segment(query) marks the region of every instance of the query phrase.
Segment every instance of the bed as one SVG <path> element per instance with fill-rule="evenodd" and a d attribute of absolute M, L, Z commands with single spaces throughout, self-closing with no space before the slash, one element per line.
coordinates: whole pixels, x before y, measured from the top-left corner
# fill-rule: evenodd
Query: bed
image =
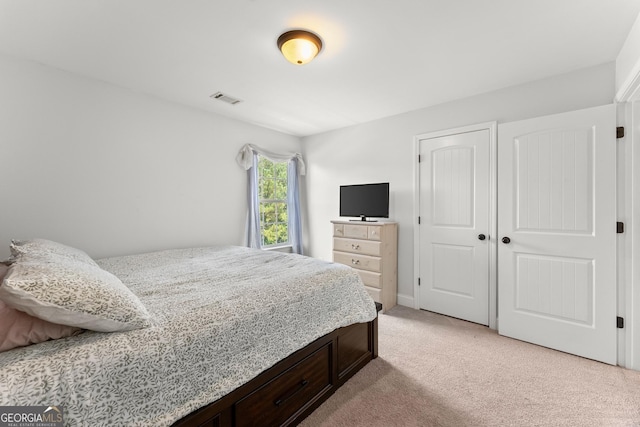
<path fill-rule="evenodd" d="M 285 425 L 299 422 L 356 372 L 377 355 L 377 311 L 356 273 L 347 267 L 299 255 L 254 250 L 240 247 L 211 247 L 172 250 L 98 260 L 97 267 L 119 279 L 139 300 L 146 310 L 145 325 L 133 330 L 106 333 L 88 330 L 76 335 L 0 352 L 0 405 L 60 405 L 64 407 L 65 425 L 91 426 L 110 425 L 168 426 L 173 425 Z M 8 275 L 1 288 L 11 282 Z"/>

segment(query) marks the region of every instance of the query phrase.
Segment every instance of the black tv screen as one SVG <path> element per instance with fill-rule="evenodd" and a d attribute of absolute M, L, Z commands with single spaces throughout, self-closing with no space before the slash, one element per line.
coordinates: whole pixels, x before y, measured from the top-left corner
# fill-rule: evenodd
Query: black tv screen
<path fill-rule="evenodd" d="M 348 185 L 340 186 L 340 217 L 360 217 L 363 221 L 368 217 L 389 218 L 389 183 L 377 183 L 375 184 Z"/>

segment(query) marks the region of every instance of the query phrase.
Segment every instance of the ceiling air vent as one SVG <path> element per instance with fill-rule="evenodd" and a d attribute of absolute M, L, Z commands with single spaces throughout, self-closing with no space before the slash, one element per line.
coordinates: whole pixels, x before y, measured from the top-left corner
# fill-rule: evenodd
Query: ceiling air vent
<path fill-rule="evenodd" d="M 210 98 L 219 100 L 230 104 L 233 105 L 237 104 L 241 102 L 241 100 L 231 97 L 220 92 L 217 92 L 210 96 Z"/>

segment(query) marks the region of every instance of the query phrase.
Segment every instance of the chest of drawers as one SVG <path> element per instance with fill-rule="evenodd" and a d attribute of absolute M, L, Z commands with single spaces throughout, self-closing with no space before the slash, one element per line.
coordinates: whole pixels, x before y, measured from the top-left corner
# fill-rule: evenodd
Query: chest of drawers
<path fill-rule="evenodd" d="M 375 222 L 359 223 L 344 221 L 332 221 L 333 227 L 333 261 L 353 267 L 361 277 L 367 291 L 376 302 L 383 303 L 383 312 L 396 305 L 397 297 L 397 223 L 391 222 Z"/>

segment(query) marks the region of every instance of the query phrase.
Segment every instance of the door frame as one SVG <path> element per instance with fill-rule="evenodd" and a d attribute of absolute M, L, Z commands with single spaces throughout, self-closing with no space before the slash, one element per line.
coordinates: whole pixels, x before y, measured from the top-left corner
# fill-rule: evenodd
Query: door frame
<path fill-rule="evenodd" d="M 640 58 L 630 76 L 619 89 L 615 99 L 617 106 L 617 126 L 625 126 L 625 136 L 618 140 L 618 216 L 620 220 L 626 222 L 625 233 L 619 235 L 618 306 L 618 315 L 625 318 L 624 328 L 618 330 L 618 365 L 635 370 L 640 370 L 640 335 L 635 331 L 640 331 L 640 282 L 640 259 L 637 255 L 640 251 L 640 203 L 640 152 L 639 146 L 640 140 L 640 72 Z"/>
<path fill-rule="evenodd" d="M 485 130 L 489 130 L 490 156 L 489 172 L 490 176 L 489 192 L 490 196 L 489 211 L 489 270 L 489 328 L 497 330 L 497 224 L 497 121 L 492 121 L 449 129 L 429 132 L 414 136 L 414 216 L 416 223 L 414 230 L 414 309 L 420 309 L 420 287 L 417 282 L 420 275 L 420 228 L 418 221 L 420 214 L 420 178 L 419 157 L 421 140 L 441 137 L 449 135 Z"/>

